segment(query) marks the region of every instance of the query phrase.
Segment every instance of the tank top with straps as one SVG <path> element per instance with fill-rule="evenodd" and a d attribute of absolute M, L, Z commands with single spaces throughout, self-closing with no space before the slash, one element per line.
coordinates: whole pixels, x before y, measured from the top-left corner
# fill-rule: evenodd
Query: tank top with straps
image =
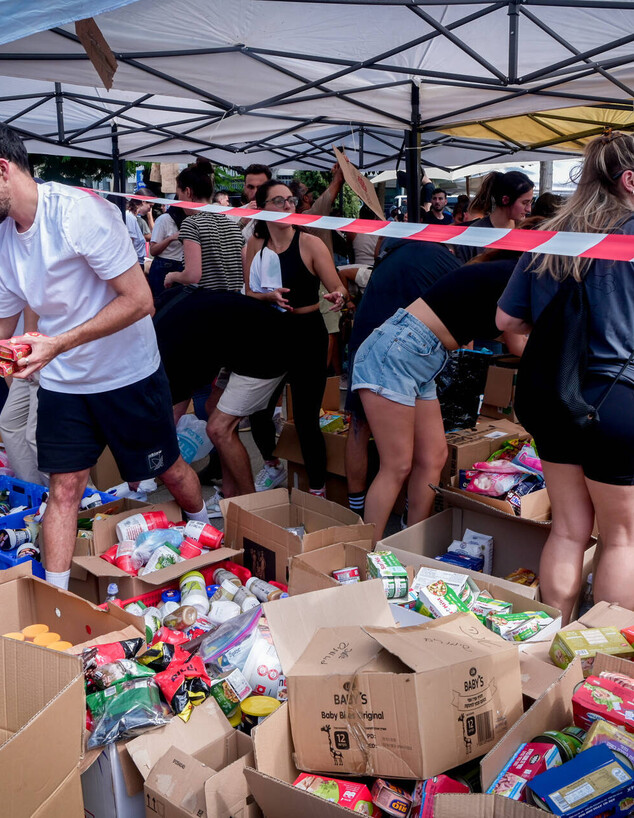
<path fill-rule="evenodd" d="M 302 259 L 300 251 L 300 232 L 295 230 L 292 240 L 288 248 L 278 255 L 281 269 L 282 287 L 290 289 L 286 296 L 291 307 L 297 308 L 315 305 L 319 302 L 319 292 L 320 282 L 319 278 L 311 273 Z"/>

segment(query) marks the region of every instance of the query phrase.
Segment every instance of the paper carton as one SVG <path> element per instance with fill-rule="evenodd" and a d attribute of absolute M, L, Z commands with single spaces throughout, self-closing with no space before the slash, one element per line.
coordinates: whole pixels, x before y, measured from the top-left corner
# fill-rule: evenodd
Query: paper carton
<path fill-rule="evenodd" d="M 166 583 L 179 578 L 183 574 L 236 556 L 238 552 L 230 548 L 223 547 L 141 577 L 134 577 L 99 557 L 117 542 L 116 526 L 119 522 L 138 510 L 125 511 L 95 522 L 93 533 L 92 556 L 73 557 L 73 565 L 85 570 L 99 581 L 99 597 L 105 599 L 108 583 L 115 582 L 118 586 L 120 599 L 128 599 L 155 590 Z M 181 510 L 176 502 L 171 501 L 163 504 L 146 505 L 142 511 L 164 511 L 169 521 L 176 522 L 183 519 Z"/>
<path fill-rule="evenodd" d="M 287 682 L 296 767 L 306 771 L 350 775 L 372 774 L 387 777 L 423 778 L 436 774 L 484 752 L 522 713 L 519 661 L 516 647 L 495 636 L 469 614 L 455 615 L 428 625 L 398 629 L 384 626 L 387 604 L 380 581 L 373 580 L 266 604 L 265 610 Z M 368 618 L 381 619 L 379 627 L 368 625 Z"/>
<path fill-rule="evenodd" d="M 83 750 L 83 735 L 85 722 L 84 683 L 80 661 L 75 657 L 9 639 L 0 638 L 0 788 L 3 818 L 30 818 L 36 815 L 42 818 L 80 818 L 84 812 L 78 782 L 78 766 Z"/>
<path fill-rule="evenodd" d="M 138 737 L 127 745 L 127 749 L 144 780 L 145 806 L 145 818 L 192 818 L 260 818 L 260 813 L 250 794 L 243 773 L 245 767 L 254 765 L 251 737 L 233 729 L 214 700 L 208 699 L 204 704 L 195 709 L 187 726 L 180 719 L 174 719 L 162 729 Z"/>
<path fill-rule="evenodd" d="M 243 562 L 257 578 L 288 583 L 288 560 L 298 554 L 350 539 L 372 538 L 371 527 L 363 525 L 360 517 L 353 512 L 328 500 L 293 489 L 289 495 L 286 489 L 275 489 L 220 501 L 225 520 L 225 544 L 230 548 L 239 550 L 244 549 Z M 285 528 L 303 525 L 307 533 L 301 538 Z"/>
<path fill-rule="evenodd" d="M 95 486 L 101 491 L 105 491 L 123 482 L 120 472 L 110 448 L 106 447 L 94 466 L 90 471 L 90 477 Z"/>
<path fill-rule="evenodd" d="M 447 491 L 451 492 L 500 511 L 512 517 L 519 517 L 547 523 L 551 518 L 551 501 L 546 487 L 526 495 L 520 499 L 520 515 L 516 514 L 510 502 L 504 499 L 482 495 L 459 488 L 459 475 L 454 475 L 446 487 Z"/>

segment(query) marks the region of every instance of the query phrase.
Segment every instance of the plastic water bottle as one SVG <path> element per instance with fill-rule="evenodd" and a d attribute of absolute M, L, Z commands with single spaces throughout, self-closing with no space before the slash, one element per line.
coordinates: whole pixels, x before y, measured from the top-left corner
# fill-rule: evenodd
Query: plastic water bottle
<path fill-rule="evenodd" d="M 119 591 L 117 583 L 110 583 L 107 588 L 106 602 L 113 602 L 118 599 L 118 593 Z"/>

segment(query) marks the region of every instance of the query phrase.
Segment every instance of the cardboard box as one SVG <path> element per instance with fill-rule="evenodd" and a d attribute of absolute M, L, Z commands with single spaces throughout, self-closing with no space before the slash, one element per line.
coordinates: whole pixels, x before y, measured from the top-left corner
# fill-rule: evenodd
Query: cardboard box
<path fill-rule="evenodd" d="M 339 587 L 340 583 L 332 576 L 332 571 L 351 566 L 358 566 L 362 582 L 366 577 L 366 559 L 368 551 L 372 550 L 372 539 L 364 539 L 356 542 L 339 543 L 293 557 L 290 562 L 289 581 L 288 586 L 290 595 L 295 595 L 327 588 Z"/>
<path fill-rule="evenodd" d="M 104 747 L 98 758 L 81 776 L 81 785 L 86 818 L 145 818 L 145 799 L 141 783 L 136 792 L 130 794 L 126 785 L 122 755 L 125 749 L 118 744 L 112 744 Z"/>
<path fill-rule="evenodd" d="M 390 617 L 381 581 L 373 580 L 268 603 L 264 607 L 289 690 L 289 704 L 296 766 L 304 771 L 350 775 L 376 775 L 384 777 L 427 778 L 487 751 L 522 713 L 519 660 L 516 646 L 495 636 L 469 614 L 456 615 L 424 625 L 400 629 L 382 624 L 374 628 L 367 620 Z"/>
<path fill-rule="evenodd" d="M 99 581 L 97 577 L 89 573 L 84 569 L 73 563 L 71 567 L 71 575 L 69 585 L 70 591 L 93 603 L 98 604 L 102 601 L 99 594 Z M 121 498 L 95 508 L 78 512 L 78 519 L 94 518 L 96 514 L 113 514 L 125 511 L 132 513 L 147 506 L 147 503 L 127 498 Z M 77 537 L 73 556 L 78 557 L 89 556 L 94 554 L 93 540 L 85 537 Z M 98 521 L 95 525 L 100 526 L 102 521 Z"/>
<path fill-rule="evenodd" d="M 488 370 L 482 406 L 480 411 L 481 415 L 488 418 L 499 419 L 504 418 L 514 423 L 518 422 L 514 409 L 514 401 L 519 359 L 514 356 L 508 356 L 497 359 L 495 365 L 491 365 Z"/>
<path fill-rule="evenodd" d="M 501 443 L 507 440 L 517 438 L 524 440 L 529 439 L 530 435 L 520 426 L 505 419 L 499 420 L 493 420 L 486 418 L 481 418 L 476 425 L 475 429 L 466 429 L 446 434 L 449 451 L 447 460 L 441 474 L 441 485 L 449 485 L 453 476 L 458 474 L 460 470 L 470 468 L 475 462 L 484 461 L 499 448 Z"/>
<path fill-rule="evenodd" d="M 117 542 L 116 525 L 134 512 L 124 511 L 118 514 L 110 515 L 108 519 L 96 521 L 94 525 L 92 547 L 93 555 L 73 557 L 73 565 L 85 570 L 91 575 L 97 578 L 99 585 L 99 598 L 105 599 L 108 583 L 117 582 L 120 598 L 128 599 L 156 589 L 162 585 L 178 578 L 186 573 L 226 559 L 233 559 L 239 552 L 226 547 L 205 553 L 198 557 L 184 561 L 142 577 L 133 577 L 100 557 L 104 553 Z M 164 511 L 169 521 L 176 522 L 183 519 L 181 509 L 174 500 L 166 503 L 144 506 L 144 511 Z"/>
<path fill-rule="evenodd" d="M 251 737 L 233 729 L 214 700 L 209 698 L 204 704 L 195 709 L 187 726 L 180 719 L 174 719 L 165 727 L 139 737 L 128 743 L 127 750 L 144 780 L 145 818 L 190 818 L 194 816 L 208 818 L 260 818 L 260 813 L 251 796 L 243 773 L 245 767 L 254 764 Z"/>
<path fill-rule="evenodd" d="M 520 501 L 520 514 L 516 515 L 513 506 L 506 500 L 470 492 L 459 488 L 459 475 L 454 475 L 449 483 L 442 491 L 447 491 L 500 511 L 512 517 L 517 517 L 529 519 L 536 521 L 551 521 L 551 504 L 547 489 L 543 488 L 522 497 Z"/>
<path fill-rule="evenodd" d="M 293 489 L 289 495 L 285 488 L 256 493 L 220 501 L 225 521 L 225 544 L 230 548 L 244 550 L 243 563 L 254 575 L 267 581 L 274 580 L 284 583 L 288 582 L 288 565 L 290 558 L 300 553 L 309 551 L 349 539 L 372 538 L 372 526 L 364 526 L 360 517 L 352 511 L 326 499 Z M 303 525 L 307 533 L 302 538 L 284 529 L 288 527 Z"/>
<path fill-rule="evenodd" d="M 109 635 L 135 623 L 134 617 L 115 606 L 111 606 L 109 611 L 105 611 L 71 593 L 60 589 L 33 576 L 10 577 L 6 579 L 3 575 L 10 572 L 0 572 L 0 610 L 2 614 L 2 627 L 4 633 L 19 631 L 28 625 L 39 623 L 47 625 L 51 631 L 59 633 L 62 639 L 76 645 L 102 636 Z"/>
<path fill-rule="evenodd" d="M 124 482 L 110 448 L 106 447 L 95 465 L 90 471 L 90 479 L 99 491 L 105 491 Z"/>
<path fill-rule="evenodd" d="M 83 750 L 83 738 L 85 721 L 84 684 L 80 660 L 72 656 L 8 639 L 0 638 L 0 788 L 3 818 L 63 818 L 80 818 L 83 814 L 81 794 L 78 788 L 78 766 Z"/>
<path fill-rule="evenodd" d="M 377 548 L 404 551 L 431 558 L 444 554 L 453 540 L 461 540 L 466 528 L 492 536 L 494 541 L 493 558 L 493 576 L 504 578 L 520 567 L 527 568 L 537 573 L 542 550 L 550 532 L 549 525 L 511 516 L 467 498 L 447 492 L 443 492 L 451 506 L 446 510 L 378 542 Z M 536 589 L 518 585 L 518 593 L 530 592 L 534 597 Z M 443 570 L 454 570 L 457 566 L 445 566 Z"/>

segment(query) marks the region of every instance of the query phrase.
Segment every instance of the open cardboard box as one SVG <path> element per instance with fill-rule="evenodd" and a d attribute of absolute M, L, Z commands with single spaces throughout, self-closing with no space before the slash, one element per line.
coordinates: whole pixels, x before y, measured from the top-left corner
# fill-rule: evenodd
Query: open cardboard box
<path fill-rule="evenodd" d="M 364 525 L 357 514 L 329 500 L 293 489 L 289 495 L 286 489 L 281 488 L 222 500 L 221 505 L 225 521 L 225 542 L 231 549 L 244 550 L 243 563 L 256 576 L 267 581 L 274 580 L 284 583 L 288 582 L 288 565 L 290 558 L 300 553 L 309 551 L 349 539 L 372 539 L 374 526 Z M 306 534 L 302 537 L 285 529 L 304 525 Z"/>
<path fill-rule="evenodd" d="M 97 461 L 90 471 L 90 479 L 99 491 L 105 491 L 124 482 L 110 448 L 106 447 Z"/>
<path fill-rule="evenodd" d="M 425 778 L 468 760 L 472 753 L 485 752 L 523 712 L 517 647 L 490 632 L 469 614 L 459 614 L 416 627 L 394 628 L 381 582 L 376 580 L 314 592 L 265 604 L 264 609 L 288 685 L 290 716 L 297 768 L 336 775 L 372 775 L 409 778 Z M 473 732 L 464 733 L 465 714 L 474 715 Z"/>
<path fill-rule="evenodd" d="M 239 553 L 231 548 L 223 547 L 141 577 L 134 577 L 99 557 L 117 542 L 116 525 L 137 510 L 133 511 L 125 511 L 95 522 L 92 543 L 93 555 L 87 556 L 73 557 L 73 564 L 98 578 L 100 598 L 105 598 L 108 584 L 115 581 L 118 585 L 120 598 L 128 599 L 156 589 L 166 583 L 179 578 L 184 574 L 235 556 Z M 181 509 L 174 500 L 166 503 L 146 506 L 144 511 L 164 511 L 169 521 L 177 522 L 183 519 Z"/>
<path fill-rule="evenodd" d="M 99 582 L 97 577 L 89 573 L 84 569 L 73 563 L 71 567 L 71 575 L 69 585 L 69 590 L 85 599 L 97 604 L 101 601 L 99 595 Z M 148 504 L 128 498 L 119 498 L 101 506 L 87 510 L 79 510 L 78 519 L 94 518 L 97 514 L 116 514 L 126 511 L 133 513 L 146 507 Z M 73 557 L 94 556 L 93 538 L 81 537 L 77 536 Z M 101 521 L 97 521 L 94 525 L 100 526 Z"/>
<path fill-rule="evenodd" d="M 146 818 L 193 818 L 259 818 L 260 812 L 249 791 L 243 772 L 245 767 L 254 765 L 251 737 L 232 728 L 215 701 L 211 698 L 194 710 L 188 725 L 176 718 L 162 729 L 141 735 L 127 744 L 127 750 L 144 782 Z"/>
<path fill-rule="evenodd" d="M 501 443 L 507 440 L 517 438 L 525 441 L 531 437 L 522 427 L 505 419 L 495 420 L 480 417 L 474 429 L 466 429 L 448 433 L 446 437 L 449 451 L 447 460 L 441 474 L 440 481 L 442 485 L 449 485 L 453 476 L 458 475 L 460 470 L 469 468 L 476 462 L 484 461 L 499 448 Z"/>
<path fill-rule="evenodd" d="M 453 475 L 450 484 L 440 492 L 446 491 L 451 492 L 498 510 L 510 516 L 524 518 L 542 522 L 551 520 L 551 501 L 546 487 L 520 498 L 520 514 L 516 515 L 509 501 L 474 493 L 459 488 L 459 475 Z"/>
<path fill-rule="evenodd" d="M 504 418 L 514 423 L 518 422 L 514 409 L 515 390 L 518 371 L 519 358 L 510 355 L 500 357 L 489 367 L 484 391 L 483 402 L 480 412 L 483 417 L 498 419 Z"/>
<path fill-rule="evenodd" d="M 357 566 L 362 580 L 366 580 L 366 571 L 367 553 L 372 550 L 372 539 L 364 539 L 354 542 L 338 543 L 293 557 L 290 562 L 288 590 L 290 595 L 295 595 L 327 588 L 339 587 L 340 583 L 331 575 L 333 571 L 346 567 Z"/>
<path fill-rule="evenodd" d="M 83 808 L 78 767 L 82 753 L 85 722 L 84 683 L 81 663 L 76 657 L 10 639 L 0 638 L 0 788 L 3 818 L 82 818 Z"/>

